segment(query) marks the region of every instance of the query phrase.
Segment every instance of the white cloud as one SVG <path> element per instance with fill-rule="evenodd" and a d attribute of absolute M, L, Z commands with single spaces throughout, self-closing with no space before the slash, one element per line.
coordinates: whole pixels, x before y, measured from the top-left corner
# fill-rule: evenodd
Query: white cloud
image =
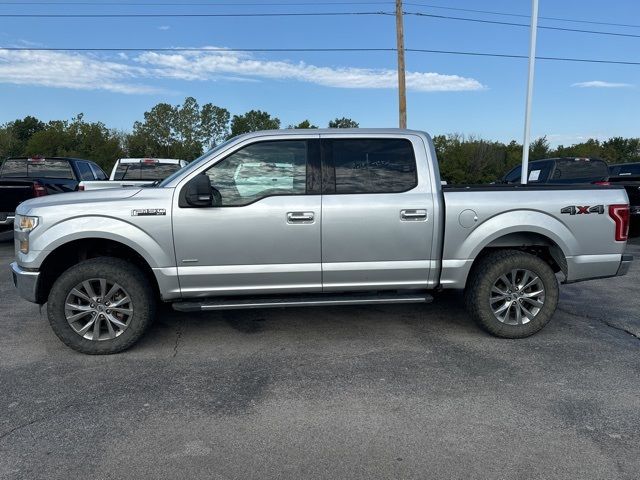
<path fill-rule="evenodd" d="M 297 81 L 335 88 L 370 89 L 391 89 L 397 86 L 396 71 L 391 69 L 374 69 L 354 67 L 333 67 L 312 65 L 304 62 L 293 62 L 282 60 L 262 60 L 245 53 L 222 51 L 177 52 L 173 53 L 147 52 L 132 56 L 121 53 L 109 58 L 90 54 L 48 51 L 13 51 L 0 48 L 0 83 L 5 83 L 91 90 L 105 90 L 122 93 L 136 94 L 160 92 L 159 88 L 139 83 L 162 79 L 170 79 L 188 81 L 251 81 L 270 80 Z M 487 88 L 474 78 L 429 72 L 410 72 L 406 73 L 407 89 L 421 92 L 442 92 L 479 90 Z"/>
<path fill-rule="evenodd" d="M 572 87 L 587 88 L 627 88 L 635 86 L 627 83 L 619 83 L 603 81 L 597 80 L 592 81 L 588 81 L 575 83 L 571 85 Z"/>
<path fill-rule="evenodd" d="M 6 83 L 22 85 L 30 85 L 87 90 L 104 90 L 121 93 L 132 94 L 142 94 L 159 92 L 158 88 L 146 85 L 136 84 L 138 78 L 145 75 L 145 70 L 139 67 L 114 61 L 105 60 L 91 55 L 46 51 L 12 51 L 0 48 L 0 83 Z"/>
<path fill-rule="evenodd" d="M 166 31 L 170 29 L 171 27 L 167 25 L 162 25 L 157 27 L 158 29 L 159 30 Z"/>
<path fill-rule="evenodd" d="M 389 69 L 371 69 L 352 67 L 325 67 L 312 65 L 302 62 L 260 60 L 243 53 L 224 51 L 200 52 L 163 53 L 153 52 L 142 53 L 136 60 L 142 64 L 155 70 L 163 76 L 186 80 L 210 80 L 230 75 L 248 78 L 295 80 L 329 87 L 344 88 L 395 88 L 397 84 L 396 71 Z M 447 75 L 436 73 L 406 72 L 407 89 L 423 92 L 477 90 L 485 88 L 481 83 L 474 79 L 453 75 Z"/>

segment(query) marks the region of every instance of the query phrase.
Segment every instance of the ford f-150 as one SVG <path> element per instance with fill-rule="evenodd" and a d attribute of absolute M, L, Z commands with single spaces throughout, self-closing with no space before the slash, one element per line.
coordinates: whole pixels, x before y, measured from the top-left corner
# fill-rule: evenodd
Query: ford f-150
<path fill-rule="evenodd" d="M 169 302 L 179 311 L 207 311 L 224 309 L 413 302 L 429 302 L 440 289 L 462 289 L 469 313 L 488 333 L 507 338 L 521 338 L 541 330 L 555 313 L 560 283 L 626 274 L 632 258 L 624 253 L 629 219 L 628 197 L 623 188 L 606 186 L 535 186 L 503 185 L 442 187 L 432 139 L 424 132 L 392 129 L 265 131 L 242 135 L 220 145 L 154 187 L 102 190 L 45 197 L 24 202 L 18 208 L 15 226 L 15 261 L 11 266 L 18 292 L 29 301 L 47 305 L 48 320 L 57 336 L 70 347 L 89 354 L 117 353 L 137 341 L 154 318 L 158 301 Z"/>

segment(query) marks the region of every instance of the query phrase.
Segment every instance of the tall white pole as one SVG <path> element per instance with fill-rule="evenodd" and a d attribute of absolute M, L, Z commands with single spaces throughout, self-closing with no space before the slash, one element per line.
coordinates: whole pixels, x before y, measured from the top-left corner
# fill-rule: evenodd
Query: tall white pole
<path fill-rule="evenodd" d="M 535 59 L 536 53 L 537 24 L 538 20 L 538 0 L 532 0 L 531 28 L 530 35 L 530 46 L 528 72 L 527 90 L 527 94 L 525 112 L 525 120 L 524 133 L 521 178 L 521 184 L 527 184 L 528 176 L 529 147 L 530 141 L 530 127 L 531 107 L 533 91 Z"/>

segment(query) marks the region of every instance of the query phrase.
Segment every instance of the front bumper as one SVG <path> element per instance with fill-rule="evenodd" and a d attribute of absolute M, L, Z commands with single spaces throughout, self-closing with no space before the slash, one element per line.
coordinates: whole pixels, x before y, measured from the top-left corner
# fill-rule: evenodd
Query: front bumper
<path fill-rule="evenodd" d="M 22 268 L 15 262 L 10 264 L 12 272 L 13 280 L 14 284 L 17 289 L 20 296 L 29 301 L 34 303 L 38 303 L 38 291 L 40 275 L 40 272 L 26 270 Z"/>
<path fill-rule="evenodd" d="M 15 214 L 11 212 L 12 213 L 4 212 L 0 212 L 0 226 L 9 226 L 13 225 L 15 218 Z"/>
<path fill-rule="evenodd" d="M 616 274 L 616 276 L 621 276 L 626 275 L 633 261 L 633 255 L 623 254 L 622 256 L 620 265 Z"/>

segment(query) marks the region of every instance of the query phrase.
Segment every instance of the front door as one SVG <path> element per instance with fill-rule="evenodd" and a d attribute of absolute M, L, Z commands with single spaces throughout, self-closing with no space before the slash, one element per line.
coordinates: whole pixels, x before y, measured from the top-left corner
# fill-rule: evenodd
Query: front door
<path fill-rule="evenodd" d="M 321 248 L 320 244 L 321 198 L 318 191 L 314 192 L 313 175 L 307 173 L 319 159 L 319 141 L 308 139 L 294 140 L 259 141 L 240 148 L 206 170 L 212 184 L 220 193 L 222 205 L 209 208 L 181 208 L 174 205 L 173 228 L 180 287 L 184 297 L 301 292 L 321 292 Z"/>
<path fill-rule="evenodd" d="M 434 265 L 432 248 L 434 228 L 433 208 L 434 202 L 426 166 L 425 148 L 421 138 L 341 138 L 337 133 L 322 140 L 323 161 L 322 238 L 323 290 L 330 291 L 403 289 L 428 288 L 433 286 L 428 276 Z M 416 155 L 421 155 L 420 162 L 416 164 Z"/>

